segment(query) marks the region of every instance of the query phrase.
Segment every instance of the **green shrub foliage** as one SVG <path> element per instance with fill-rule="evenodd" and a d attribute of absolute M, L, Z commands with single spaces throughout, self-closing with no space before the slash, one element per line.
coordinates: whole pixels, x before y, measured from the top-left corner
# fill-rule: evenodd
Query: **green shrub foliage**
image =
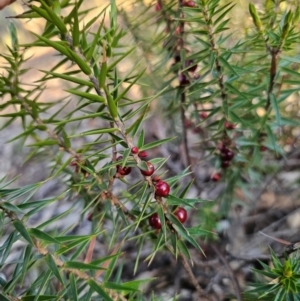
<path fill-rule="evenodd" d="M 24 165 L 38 162 L 43 175 L 34 181 L 25 174 L 9 174 L 1 179 L 0 222 L 1 235 L 0 258 L 2 272 L 13 270 L 0 278 L 0 300 L 148 300 L 141 287 L 152 279 L 127 280 L 123 277 L 124 246 L 134 244 L 135 254 L 132 276 L 137 272 L 145 248 L 152 248 L 145 260 L 149 265 L 161 252 L 167 252 L 182 263 L 200 299 L 205 295 L 192 272 L 193 254 L 204 254 L 199 242 L 215 243 L 218 238 L 216 228 L 218 219 L 228 215 L 235 204 L 241 203 L 235 192 L 239 190 L 249 196 L 268 174 L 277 172 L 287 152 L 293 129 L 299 126 L 296 110 L 285 110 L 292 104 L 297 107 L 300 89 L 299 24 L 300 11 L 297 1 L 264 1 L 239 8 L 244 22 L 236 22 L 236 1 L 206 0 L 159 0 L 155 3 L 140 1 L 120 3 L 112 0 L 104 6 L 90 8 L 84 0 L 42 0 L 24 2 L 24 13 L 6 19 L 12 42 L 1 54 L 2 69 L 0 80 L 2 132 L 12 125 L 20 127 L 19 133 L 11 132 L 9 143 L 18 144 Z M 289 254 L 282 260 L 272 253 L 273 269 L 266 265 L 259 272 L 275 281 L 267 284 L 263 278 L 245 297 L 254 300 L 299 300 L 299 263 Z M 51 208 L 62 208 L 62 204 L 69 204 L 45 221 L 34 222 L 41 213 Z M 202 193 L 206 186 L 212 188 L 221 183 L 222 188 L 211 200 Z M 50 196 L 37 197 L 39 190 L 55 182 Z M 17 244 L 22 246 L 17 258 L 11 260 L 9 256 Z M 58 98 L 47 85 L 51 86 L 55 80 L 59 88 Z M 82 235 L 78 229 L 85 224 L 89 230 Z M 38 79 L 30 82 L 32 67 Z M 45 53 L 40 61 L 34 59 L 40 51 Z M 177 152 L 182 156 L 178 161 L 171 156 Z M 94 249 L 95 243 L 101 243 L 103 250 Z M 150 300 L 160 300 L 154 293 Z M 206 170 L 205 175 L 198 173 L 201 168 Z"/>

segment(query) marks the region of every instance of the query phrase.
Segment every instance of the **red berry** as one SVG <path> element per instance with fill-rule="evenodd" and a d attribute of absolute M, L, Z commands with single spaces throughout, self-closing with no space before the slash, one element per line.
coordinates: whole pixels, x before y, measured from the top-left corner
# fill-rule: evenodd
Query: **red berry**
<path fill-rule="evenodd" d="M 139 152 L 139 151 L 138 147 L 134 146 L 134 148 L 133 146 L 131 150 L 132 154 L 138 154 Z"/>
<path fill-rule="evenodd" d="M 144 158 L 148 156 L 147 152 L 146 151 L 143 151 L 139 152 L 138 156 L 141 158 Z"/>
<path fill-rule="evenodd" d="M 161 223 L 160 219 L 157 213 L 152 214 L 149 218 L 149 224 L 152 228 L 157 229 L 161 229 L 162 226 Z"/>
<path fill-rule="evenodd" d="M 154 173 L 155 169 L 152 163 L 148 162 L 146 162 L 148 168 L 149 169 L 145 170 L 140 169 L 141 173 L 145 176 L 150 176 Z"/>
<path fill-rule="evenodd" d="M 131 171 L 131 167 L 123 167 L 119 165 L 115 166 L 117 167 L 117 172 L 122 176 L 128 175 Z M 122 160 L 122 158 L 124 157 L 121 156 L 117 157 L 117 161 Z"/>
<path fill-rule="evenodd" d="M 195 65 L 193 60 L 188 60 L 185 62 L 185 66 L 189 68 L 187 70 L 190 72 L 195 72 L 197 68 L 197 64 L 196 63 Z"/>
<path fill-rule="evenodd" d="M 190 0 L 186 1 L 184 1 L 183 4 L 183 6 L 190 7 L 195 7 L 196 5 L 196 3 L 194 1 Z"/>
<path fill-rule="evenodd" d="M 190 84 L 190 82 L 188 78 L 183 74 L 181 73 L 178 78 L 180 86 L 184 86 Z"/>
<path fill-rule="evenodd" d="M 187 219 L 187 212 L 183 207 L 179 207 L 175 210 L 174 214 L 181 223 L 184 223 Z"/>
<path fill-rule="evenodd" d="M 235 154 L 230 149 L 226 149 L 220 152 L 222 153 L 220 155 L 222 160 L 225 161 L 231 161 L 233 158 Z"/>
<path fill-rule="evenodd" d="M 156 3 L 155 8 L 156 13 L 157 12 L 161 10 L 161 5 L 158 3 Z"/>
<path fill-rule="evenodd" d="M 224 125 L 227 130 L 230 130 L 235 129 L 235 125 L 229 122 L 230 121 L 226 121 L 225 120 Z"/>
<path fill-rule="evenodd" d="M 181 58 L 179 54 L 178 54 L 174 56 L 174 62 L 177 63 L 181 61 Z"/>
<path fill-rule="evenodd" d="M 222 166 L 224 168 L 226 168 L 230 166 L 230 161 L 222 161 L 221 167 Z"/>
<path fill-rule="evenodd" d="M 192 127 L 193 124 L 191 120 L 187 119 L 185 119 L 184 124 L 185 128 L 189 128 Z"/>
<path fill-rule="evenodd" d="M 158 196 L 164 197 L 168 196 L 170 191 L 170 187 L 169 184 L 163 181 L 158 181 L 155 186 L 155 194 Z"/>
<path fill-rule="evenodd" d="M 263 152 L 267 150 L 267 147 L 262 145 L 260 147 L 260 151 Z"/>
<path fill-rule="evenodd" d="M 200 116 L 202 119 L 206 119 L 208 117 L 208 113 L 206 112 L 202 112 L 201 111 Z"/>
<path fill-rule="evenodd" d="M 220 173 L 216 173 L 212 175 L 211 178 L 212 181 L 217 182 L 219 181 L 222 175 Z"/>
<path fill-rule="evenodd" d="M 117 166 L 117 171 L 120 175 L 124 176 L 129 174 L 131 171 L 131 167 L 126 167 L 126 166 L 122 168 L 121 166 Z"/>

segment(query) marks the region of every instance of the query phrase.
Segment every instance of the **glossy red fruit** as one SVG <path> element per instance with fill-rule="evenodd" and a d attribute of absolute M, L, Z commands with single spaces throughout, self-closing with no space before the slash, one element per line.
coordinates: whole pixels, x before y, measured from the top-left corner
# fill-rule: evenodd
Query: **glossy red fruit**
<path fill-rule="evenodd" d="M 233 158 L 235 154 L 229 149 L 225 149 L 227 150 L 222 151 L 220 155 L 222 160 L 225 161 L 231 161 Z"/>
<path fill-rule="evenodd" d="M 134 154 L 138 154 L 139 152 L 139 151 L 138 147 L 134 146 L 133 148 L 132 146 L 131 153 Z"/>
<path fill-rule="evenodd" d="M 223 168 L 228 168 L 230 165 L 230 161 L 222 161 L 221 166 Z"/>
<path fill-rule="evenodd" d="M 196 7 L 196 3 L 195 2 L 191 0 L 188 0 L 183 2 L 183 6 L 190 7 Z"/>
<path fill-rule="evenodd" d="M 212 175 L 211 178 L 212 181 L 217 182 L 220 180 L 222 175 L 220 173 L 216 173 Z"/>
<path fill-rule="evenodd" d="M 141 158 L 144 158 L 148 156 L 147 152 L 146 151 L 143 151 L 139 152 L 138 156 Z"/>
<path fill-rule="evenodd" d="M 149 169 L 145 170 L 140 169 L 140 172 L 145 176 L 150 176 L 154 173 L 155 169 L 152 163 L 148 162 L 146 162 L 148 168 Z"/>
<path fill-rule="evenodd" d="M 193 60 L 188 60 L 185 62 L 185 66 L 190 68 L 186 69 L 190 72 L 195 72 L 197 68 L 197 64 L 196 63 L 195 65 Z"/>
<path fill-rule="evenodd" d="M 126 166 L 122 168 L 121 166 L 117 166 L 117 171 L 120 175 L 124 176 L 130 174 L 131 170 L 131 167 L 126 167 Z"/>
<path fill-rule="evenodd" d="M 189 84 L 190 84 L 190 82 L 188 78 L 183 74 L 181 73 L 178 78 L 180 86 L 185 86 Z"/>
<path fill-rule="evenodd" d="M 152 214 L 149 218 L 149 224 L 152 228 L 157 229 L 161 229 L 162 226 L 161 223 L 160 219 L 157 213 Z"/>
<path fill-rule="evenodd" d="M 158 196 L 164 197 L 168 196 L 170 191 L 170 187 L 168 183 L 165 182 L 160 180 L 161 181 L 158 181 L 155 185 L 155 194 Z"/>
<path fill-rule="evenodd" d="M 184 223 L 187 219 L 187 212 L 183 207 L 179 207 L 175 210 L 174 214 L 181 223 Z"/>
<path fill-rule="evenodd" d="M 230 121 L 226 121 L 225 120 L 224 125 L 227 130 L 230 130 L 235 129 L 235 125 L 229 122 Z"/>
<path fill-rule="evenodd" d="M 202 112 L 198 115 L 200 115 L 200 118 L 205 119 L 208 117 L 208 113 L 206 112 Z"/>
<path fill-rule="evenodd" d="M 116 168 L 117 168 L 117 172 L 122 176 L 128 175 L 131 171 L 131 167 L 123 167 L 119 165 L 117 165 Z M 121 156 L 117 157 L 117 161 L 122 160 L 122 158 L 124 157 Z"/>

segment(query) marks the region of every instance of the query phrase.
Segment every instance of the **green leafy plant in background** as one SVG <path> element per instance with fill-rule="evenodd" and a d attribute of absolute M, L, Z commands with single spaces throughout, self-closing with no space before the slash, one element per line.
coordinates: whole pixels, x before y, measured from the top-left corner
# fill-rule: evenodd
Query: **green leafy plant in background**
<path fill-rule="evenodd" d="M 258 275 L 265 276 L 271 280 L 267 283 L 261 283 L 261 282 L 253 284 L 255 288 L 245 293 L 245 300 L 257 300 L 258 298 L 261 300 L 299 300 L 299 293 L 300 285 L 299 278 L 300 280 L 299 268 L 298 255 L 294 256 L 294 255 L 288 258 L 286 253 L 284 255 L 285 259 L 283 261 L 271 250 L 273 268 L 261 262 L 263 270 L 255 270 Z"/>
<path fill-rule="evenodd" d="M 84 1 L 55 0 L 51 1 L 27 1 L 25 13 L 15 16 L 22 22 L 34 19 L 44 22 L 42 33 L 32 32 L 33 42 L 19 43 L 14 18 L 10 25 L 12 44 L 2 56 L 4 69 L 0 82 L 2 119 L 6 119 L 3 130 L 16 121 L 22 125 L 22 133 L 10 138 L 10 142 L 18 140 L 33 150 L 26 156 L 26 162 L 40 157 L 47 162 L 47 176 L 42 181 L 15 188 L 11 185 L 18 179 L 3 178 L 1 182 L 0 223 L 4 240 L 0 248 L 1 267 L 13 266 L 14 270 L 10 279 L 0 279 L 2 300 L 146 300 L 140 285 L 153 279 L 124 280 L 122 266 L 124 245 L 133 241 L 137 251 L 132 274 L 138 270 L 143 249 L 150 243 L 152 250 L 145 260 L 150 264 L 159 252 L 168 252 L 181 262 L 200 299 L 206 295 L 193 273 L 191 249 L 203 255 L 200 242 L 215 243 L 217 222 L 220 217 L 228 215 L 236 201 L 235 192 L 241 188 L 246 194 L 263 179 L 266 170 L 271 169 L 263 159 L 268 155 L 277 160 L 285 156 L 286 137 L 283 131 L 288 132 L 299 125 L 298 121 L 283 115 L 286 100 L 290 97 L 298 98 L 299 58 L 296 54 L 299 37 L 299 6 L 291 1 L 286 9 L 280 9 L 279 1 L 266 1 L 259 14 L 253 4 L 249 4 L 250 28 L 235 40 L 230 16 L 235 4 L 214 0 L 185 1 L 159 1 L 147 5 L 140 0 L 132 4 L 135 8 L 132 12 L 121 9 L 114 0 L 95 16 L 87 20 L 83 18 L 93 9 L 84 9 Z M 296 259 L 288 258 L 282 264 L 273 253 L 274 270 L 265 265 L 263 275 L 279 279 L 280 285 L 271 285 L 262 295 L 272 294 L 274 300 L 289 300 L 298 293 L 298 269 Z M 29 49 L 50 48 L 59 59 L 50 69 L 39 70 L 40 78 L 35 82 L 26 83 L 27 64 L 33 59 L 25 54 Z M 222 182 L 224 187 L 213 204 L 199 195 L 208 181 L 199 177 L 191 152 L 191 145 L 196 153 L 216 171 L 208 176 L 211 183 Z M 170 165 L 168 155 L 147 160 L 147 153 L 166 145 L 184 148 L 180 172 L 168 171 Z M 158 112 L 157 107 L 164 109 L 160 114 L 168 135 L 147 142 L 147 116 Z M 59 206 L 62 200 L 73 203 L 69 209 L 35 226 L 30 226 L 30 220 L 49 206 Z M 44 184 L 56 179 L 60 184 L 57 194 L 50 198 L 34 199 L 36 193 Z M 68 97 L 53 101 L 46 85 L 54 79 L 59 80 L 62 88 L 66 84 Z M 18 259 L 12 262 L 6 261 L 15 242 L 21 242 L 23 246 Z M 72 234 L 85 219 L 91 220 L 90 234 L 85 235 Z M 185 227 L 183 223 L 187 220 L 187 211 L 194 212 L 200 217 L 194 225 Z M 77 220 L 62 229 L 56 229 L 56 223 L 65 218 L 74 219 L 74 214 Z M 101 241 L 106 249 L 94 257 L 96 239 Z M 82 125 L 89 121 L 96 126 L 82 131 Z M 196 143 L 189 138 L 189 130 L 193 131 Z M 196 196 L 191 198 L 190 189 L 196 189 Z M 143 59 L 136 63 L 136 57 L 141 54 Z M 137 86 L 141 97 L 135 97 Z M 147 28 L 150 36 L 142 34 Z M 124 73 L 123 65 L 129 66 Z M 270 171 L 276 173 L 276 167 Z"/>

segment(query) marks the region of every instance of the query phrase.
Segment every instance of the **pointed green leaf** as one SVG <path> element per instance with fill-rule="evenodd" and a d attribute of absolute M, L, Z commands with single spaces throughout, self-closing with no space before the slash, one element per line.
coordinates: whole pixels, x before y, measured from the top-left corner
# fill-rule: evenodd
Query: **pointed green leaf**
<path fill-rule="evenodd" d="M 39 7 L 35 6 L 36 5 L 27 4 L 32 10 L 40 16 L 47 20 L 48 21 L 52 23 L 52 20 L 47 11 Z"/>
<path fill-rule="evenodd" d="M 46 233 L 36 228 L 30 228 L 28 231 L 28 233 L 32 235 L 32 236 L 45 241 L 50 242 L 48 243 L 60 244 L 60 242 Z"/>
<path fill-rule="evenodd" d="M 140 146 L 140 151 L 141 151 L 153 148 L 159 146 L 172 140 L 176 138 L 174 137 L 170 138 L 168 138 L 155 141 L 145 145 L 144 144 L 141 148 Z"/>
<path fill-rule="evenodd" d="M 118 60 L 115 60 L 112 64 L 108 65 L 107 70 L 108 71 L 112 70 L 116 65 L 117 67 L 117 64 L 130 54 L 133 50 L 135 50 L 136 47 L 135 46 L 131 48 L 117 59 Z"/>
<path fill-rule="evenodd" d="M 77 301 L 78 301 L 78 300 L 77 288 L 76 279 L 73 273 L 71 273 L 70 276 L 70 290 L 73 298 L 72 299 L 72 300 Z"/>
<path fill-rule="evenodd" d="M 60 17 L 56 15 L 56 13 L 42 0 L 40 0 L 40 1 L 51 19 L 54 24 L 56 25 L 60 32 L 64 34 L 67 33 L 67 29 L 64 23 Z"/>
<path fill-rule="evenodd" d="M 72 89 L 68 89 L 70 90 L 65 90 L 70 93 L 81 97 L 85 99 L 88 99 L 94 102 L 99 102 L 103 103 L 105 102 L 105 98 L 99 95 L 86 92 L 81 92 L 83 91 Z"/>
<path fill-rule="evenodd" d="M 99 129 L 88 131 L 82 133 L 76 134 L 69 136 L 70 138 L 77 137 L 85 136 L 90 135 L 96 135 L 108 133 L 112 133 L 118 131 L 118 129 L 116 128 L 102 128 L 104 129 Z"/>
<path fill-rule="evenodd" d="M 280 111 L 277 100 L 274 94 L 272 93 L 269 95 L 272 106 L 275 112 L 276 119 L 279 127 L 280 125 L 281 127 L 281 116 Z"/>
<path fill-rule="evenodd" d="M 65 46 L 61 43 L 56 41 L 52 41 L 42 36 L 36 35 L 38 34 L 33 33 L 38 39 L 42 40 L 45 44 L 50 46 L 55 49 L 62 54 L 66 55 L 68 58 L 72 58 L 69 51 L 68 50 L 68 46 L 64 43 L 67 46 Z"/>
<path fill-rule="evenodd" d="M 83 86 L 92 87 L 94 86 L 92 82 L 78 78 L 78 77 L 71 76 L 65 73 L 59 73 L 42 70 L 38 70 L 40 71 L 53 76 L 51 79 L 53 78 L 54 79 L 59 78 L 75 83 L 79 84 Z M 49 79 L 50 78 L 46 79 L 49 80 Z"/>
<path fill-rule="evenodd" d="M 90 278 L 87 282 L 92 289 L 99 294 L 99 296 L 103 297 L 105 301 L 113 301 L 113 299 L 106 293 L 104 289 L 93 280 L 91 279 Z"/>
<path fill-rule="evenodd" d="M 64 283 L 57 266 L 51 254 L 48 254 L 44 257 L 45 261 L 53 273 L 62 285 L 64 285 Z"/>
<path fill-rule="evenodd" d="M 90 264 L 85 263 L 77 261 L 67 261 L 69 262 L 65 262 L 64 267 L 69 268 L 77 269 L 90 270 L 107 270 L 104 268 L 102 268 L 96 265 Z"/>
<path fill-rule="evenodd" d="M 114 290 L 119 291 L 138 291 L 138 289 L 135 289 L 133 286 L 129 285 L 128 286 L 124 283 L 121 284 L 112 282 L 107 282 L 103 283 L 103 284 L 105 288 Z"/>
<path fill-rule="evenodd" d="M 87 62 L 88 60 L 89 62 L 92 58 L 96 47 L 98 43 L 98 42 L 103 38 L 99 39 L 100 34 L 104 21 L 105 18 L 103 18 L 101 23 L 100 26 L 99 26 L 95 36 L 94 37 L 93 42 L 92 42 L 86 55 Z"/>
<path fill-rule="evenodd" d="M 91 69 L 86 61 L 81 56 L 71 49 L 69 48 L 67 48 L 69 55 L 72 59 L 87 76 L 91 75 L 92 73 Z"/>
<path fill-rule="evenodd" d="M 27 242 L 29 242 L 30 245 L 34 246 L 33 242 L 30 236 L 22 222 L 18 219 L 17 219 L 13 221 L 13 224 L 17 231 L 19 231 L 20 234 L 25 238 Z"/>
<path fill-rule="evenodd" d="M 75 9 L 74 14 L 74 19 L 72 31 L 73 45 L 75 47 L 77 47 L 79 44 L 79 39 L 80 33 L 79 28 L 78 11 L 78 4 L 76 1 L 74 8 Z"/>

